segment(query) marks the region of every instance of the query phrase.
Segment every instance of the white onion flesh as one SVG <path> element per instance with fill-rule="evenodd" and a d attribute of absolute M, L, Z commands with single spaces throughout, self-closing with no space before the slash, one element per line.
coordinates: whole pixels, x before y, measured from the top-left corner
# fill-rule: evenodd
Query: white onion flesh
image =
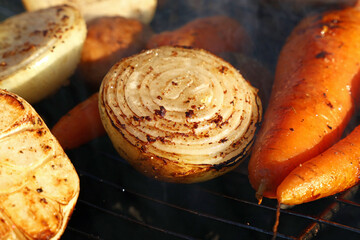
<path fill-rule="evenodd" d="M 132 145 L 146 150 L 146 154 L 152 154 L 159 157 L 180 163 L 201 165 L 206 164 L 215 165 L 231 160 L 244 158 L 252 144 L 256 129 L 256 125 L 261 119 L 261 103 L 257 95 L 257 90 L 250 85 L 229 63 L 203 50 L 174 47 L 161 47 L 161 48 L 149 50 L 123 60 L 114 66 L 104 78 L 100 91 L 100 105 L 115 128 L 106 130 L 111 131 L 120 131 L 122 136 Z"/>
<path fill-rule="evenodd" d="M 33 11 L 50 7 L 65 4 L 73 6 L 80 10 L 85 20 L 88 22 L 99 17 L 110 16 L 119 16 L 136 19 L 146 24 L 150 23 L 154 16 L 157 6 L 157 0 L 22 0 L 25 7 L 28 11 Z"/>
<path fill-rule="evenodd" d="M 16 93 L 31 103 L 37 102 L 53 93 L 65 83 L 75 70 L 80 59 L 82 47 L 86 36 L 86 27 L 85 22 L 79 11 L 72 7 L 66 6 L 59 6 L 33 12 L 27 12 L 11 17 L 0 23 L 0 88 Z"/>

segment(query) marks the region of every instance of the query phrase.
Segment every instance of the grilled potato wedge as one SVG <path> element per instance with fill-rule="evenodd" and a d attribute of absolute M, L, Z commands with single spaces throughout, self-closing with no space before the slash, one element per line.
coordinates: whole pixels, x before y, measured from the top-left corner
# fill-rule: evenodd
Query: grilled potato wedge
<path fill-rule="evenodd" d="M 0 239 L 59 239 L 64 231 L 77 200 L 79 193 L 79 178 L 72 164 L 63 150 L 44 122 L 28 102 L 16 95 L 0 89 L 0 106 L 1 110 L 0 121 Z"/>
<path fill-rule="evenodd" d="M 81 52 L 86 36 L 86 24 L 79 11 L 73 7 L 67 6 L 58 6 L 33 12 L 27 12 L 11 17 L 0 23 L 0 88 L 13 92 L 25 99 L 30 103 L 35 103 L 50 95 L 66 83 L 69 77 L 74 73 L 81 56 Z"/>

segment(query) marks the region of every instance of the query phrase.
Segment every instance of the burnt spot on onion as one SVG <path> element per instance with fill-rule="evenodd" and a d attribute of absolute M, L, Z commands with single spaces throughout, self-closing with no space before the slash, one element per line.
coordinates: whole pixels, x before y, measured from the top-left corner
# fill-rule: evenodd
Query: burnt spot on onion
<path fill-rule="evenodd" d="M 140 150 L 142 153 L 146 153 L 147 151 L 147 147 L 144 145 L 143 144 L 140 148 Z"/>
<path fill-rule="evenodd" d="M 192 118 L 194 115 L 194 111 L 192 110 L 190 110 L 186 112 L 185 113 L 186 118 Z"/>
<path fill-rule="evenodd" d="M 149 143 L 155 142 L 156 140 L 157 139 L 150 136 L 151 135 L 146 135 L 146 138 Z"/>
<path fill-rule="evenodd" d="M 163 117 L 164 117 L 166 113 L 166 109 L 162 106 L 161 105 L 159 110 L 155 110 L 155 115 L 157 115 Z"/>
<path fill-rule="evenodd" d="M 214 123 L 218 126 L 220 126 L 223 120 L 223 118 L 220 114 L 216 114 L 216 117 L 207 121 L 209 121 L 209 123 Z"/>
<path fill-rule="evenodd" d="M 218 164 L 214 164 L 211 168 L 217 170 L 217 171 L 222 169 L 234 166 L 244 159 L 249 155 L 249 151 L 248 151 L 253 144 L 254 140 L 254 138 L 252 138 L 243 149 L 238 155 L 226 161 L 222 162 Z"/>
<path fill-rule="evenodd" d="M 65 15 L 60 19 L 63 21 L 67 21 L 69 18 L 69 16 Z"/>

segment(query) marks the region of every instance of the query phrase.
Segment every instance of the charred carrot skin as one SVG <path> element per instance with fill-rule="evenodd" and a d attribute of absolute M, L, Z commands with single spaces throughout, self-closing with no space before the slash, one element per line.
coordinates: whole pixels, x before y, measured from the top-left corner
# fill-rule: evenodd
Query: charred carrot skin
<path fill-rule="evenodd" d="M 354 7 L 341 10 L 329 12 L 307 18 L 300 22 L 290 35 L 279 55 L 273 88 L 268 107 L 265 113 L 263 122 L 255 143 L 249 165 L 249 179 L 259 198 L 263 196 L 276 199 L 276 192 L 277 188 L 284 178 L 296 167 L 300 164 L 321 153 L 339 140 L 354 110 L 354 104 L 358 94 L 355 90 L 359 89 L 360 51 L 360 12 Z"/>
<path fill-rule="evenodd" d="M 106 134 L 105 130 L 101 122 L 98 106 L 98 92 L 92 95 L 87 99 L 77 105 L 72 109 L 57 122 L 51 130 L 53 134 L 58 140 L 63 148 L 66 150 L 73 149 L 82 145 L 92 140 Z"/>
<path fill-rule="evenodd" d="M 277 189 L 277 198 L 280 203 L 291 205 L 299 204 L 315 200 L 341 192 L 355 185 L 359 182 L 360 172 L 360 126 L 358 126 L 352 133 L 321 154 L 294 169 L 284 180 Z"/>

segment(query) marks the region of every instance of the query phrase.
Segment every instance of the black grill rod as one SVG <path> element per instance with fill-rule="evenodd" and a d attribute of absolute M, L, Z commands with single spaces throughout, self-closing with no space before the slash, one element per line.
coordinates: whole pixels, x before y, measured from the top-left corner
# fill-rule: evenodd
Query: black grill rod
<path fill-rule="evenodd" d="M 298 239 L 311 239 L 311 237 L 305 237 L 308 235 L 314 235 L 320 228 L 320 224 L 326 225 L 330 225 L 350 231 L 360 233 L 359 229 L 340 224 L 335 222 L 329 221 L 333 214 L 336 209 L 334 204 L 332 204 L 322 212 L 319 217 L 315 217 L 308 215 L 300 214 L 289 210 L 285 210 L 281 209 L 281 212 L 313 221 L 315 222 L 309 225 L 302 233 Z M 262 208 L 269 209 L 276 211 L 276 207 L 272 207 L 264 205 L 265 204 L 260 205 L 256 202 L 257 203 L 247 201 L 215 192 L 197 186 L 198 189 L 209 193 L 215 195 L 230 199 L 247 204 L 251 205 L 255 205 Z M 117 160 L 121 162 L 127 163 L 127 162 L 116 156 L 111 155 L 103 152 L 103 154 L 112 159 Z M 343 198 L 349 198 L 348 193 L 353 192 L 351 189 L 342 194 Z M 278 233 L 277 236 L 280 237 L 286 237 L 293 240 L 293 237 L 285 236 Z M 233 171 L 228 174 L 239 174 L 243 176 L 245 174 Z M 263 232 L 264 230 L 258 228 L 259 232 Z M 271 232 L 267 232 L 269 235 L 274 234 Z M 243 226 L 248 228 L 249 226 L 245 225 Z"/>
<path fill-rule="evenodd" d="M 290 210 L 283 209 L 279 210 L 284 214 L 287 214 L 311 220 L 314 222 L 304 229 L 303 233 L 297 239 L 312 239 L 310 238 L 306 238 L 305 235 L 310 234 L 313 230 L 313 235 L 319 230 L 320 224 L 329 225 L 357 233 L 360 233 L 360 229 L 348 226 L 331 221 L 329 221 L 333 214 L 338 211 L 339 206 L 336 206 L 336 201 L 328 206 L 318 217 L 315 217 L 308 215 L 297 213 Z M 202 190 L 212 194 L 221 196 L 225 198 L 232 199 L 232 200 L 244 203 L 245 202 L 250 205 L 256 205 L 259 207 L 272 210 L 275 212 L 277 209 L 276 207 L 268 206 L 263 204 L 259 205 L 259 204 L 254 202 L 250 202 L 240 199 L 215 192 L 206 189 L 202 189 Z M 356 189 L 350 189 L 338 198 L 350 198 L 356 191 Z M 318 227 L 314 229 L 314 227 Z"/>
<path fill-rule="evenodd" d="M 188 240 L 196 240 L 196 238 L 188 236 L 171 231 L 167 230 L 147 224 L 146 223 L 129 217 L 122 214 L 117 213 L 101 207 L 81 199 L 79 199 L 79 202 L 90 207 L 103 212 L 107 214 L 109 214 L 118 218 L 121 218 L 125 220 L 133 223 L 138 224 L 142 226 L 150 229 L 159 231 L 172 236 Z M 103 182 L 106 184 L 106 181 Z"/>
<path fill-rule="evenodd" d="M 326 227 L 327 225 L 331 225 L 336 226 L 340 228 L 354 232 L 356 232 L 360 234 L 360 229 L 355 228 L 344 225 L 329 221 L 325 221 L 317 219 L 314 219 L 317 221 L 315 221 L 306 228 L 304 230 L 300 236 L 299 235 L 299 239 L 306 240 L 313 239 L 316 235 L 318 231 L 322 228 Z M 319 216 L 319 218 L 324 219 L 331 219 L 335 213 L 336 214 L 340 209 L 340 205 L 339 201 L 335 201 L 326 208 Z M 340 195 L 339 196 L 340 199 L 349 199 L 357 192 L 358 188 L 358 186 L 356 186 L 346 191 Z"/>
<path fill-rule="evenodd" d="M 83 231 L 77 229 L 70 226 L 67 226 L 66 231 L 71 231 L 82 236 L 87 239 L 98 240 L 102 240 L 104 239 L 98 236 L 95 236 L 92 234 L 87 233 Z"/>
<path fill-rule="evenodd" d="M 360 208 L 360 204 L 358 203 L 356 203 L 350 200 L 344 199 L 340 198 L 342 199 L 336 199 L 337 202 L 348 205 L 355 207 Z"/>
<path fill-rule="evenodd" d="M 177 205 L 168 203 L 142 194 L 127 190 L 126 192 L 140 198 L 142 198 L 176 209 L 196 215 L 202 217 L 210 219 L 239 227 L 254 231 L 271 236 L 273 235 L 273 231 L 267 231 L 261 228 L 255 227 L 226 219 L 208 214 L 200 212 L 186 208 L 181 207 Z M 161 229 L 144 223 L 123 215 L 108 210 L 101 207 L 80 199 L 81 202 L 102 211 L 122 218 L 152 228 L 159 230 L 166 231 L 168 230 Z M 97 177 L 92 174 L 79 170 L 80 176 L 87 177 L 94 180 L 102 183 L 122 191 L 126 188 L 124 188 L 114 183 Z M 283 239 L 292 240 L 297 239 L 292 236 L 288 236 L 280 233 L 276 235 Z M 184 236 L 184 239 L 195 239 L 190 237 Z M 252 204 L 253 203 L 242 200 L 241 201 L 245 203 Z M 204 189 L 199 188 L 200 191 Z M 266 208 L 266 206 L 262 206 Z"/>

